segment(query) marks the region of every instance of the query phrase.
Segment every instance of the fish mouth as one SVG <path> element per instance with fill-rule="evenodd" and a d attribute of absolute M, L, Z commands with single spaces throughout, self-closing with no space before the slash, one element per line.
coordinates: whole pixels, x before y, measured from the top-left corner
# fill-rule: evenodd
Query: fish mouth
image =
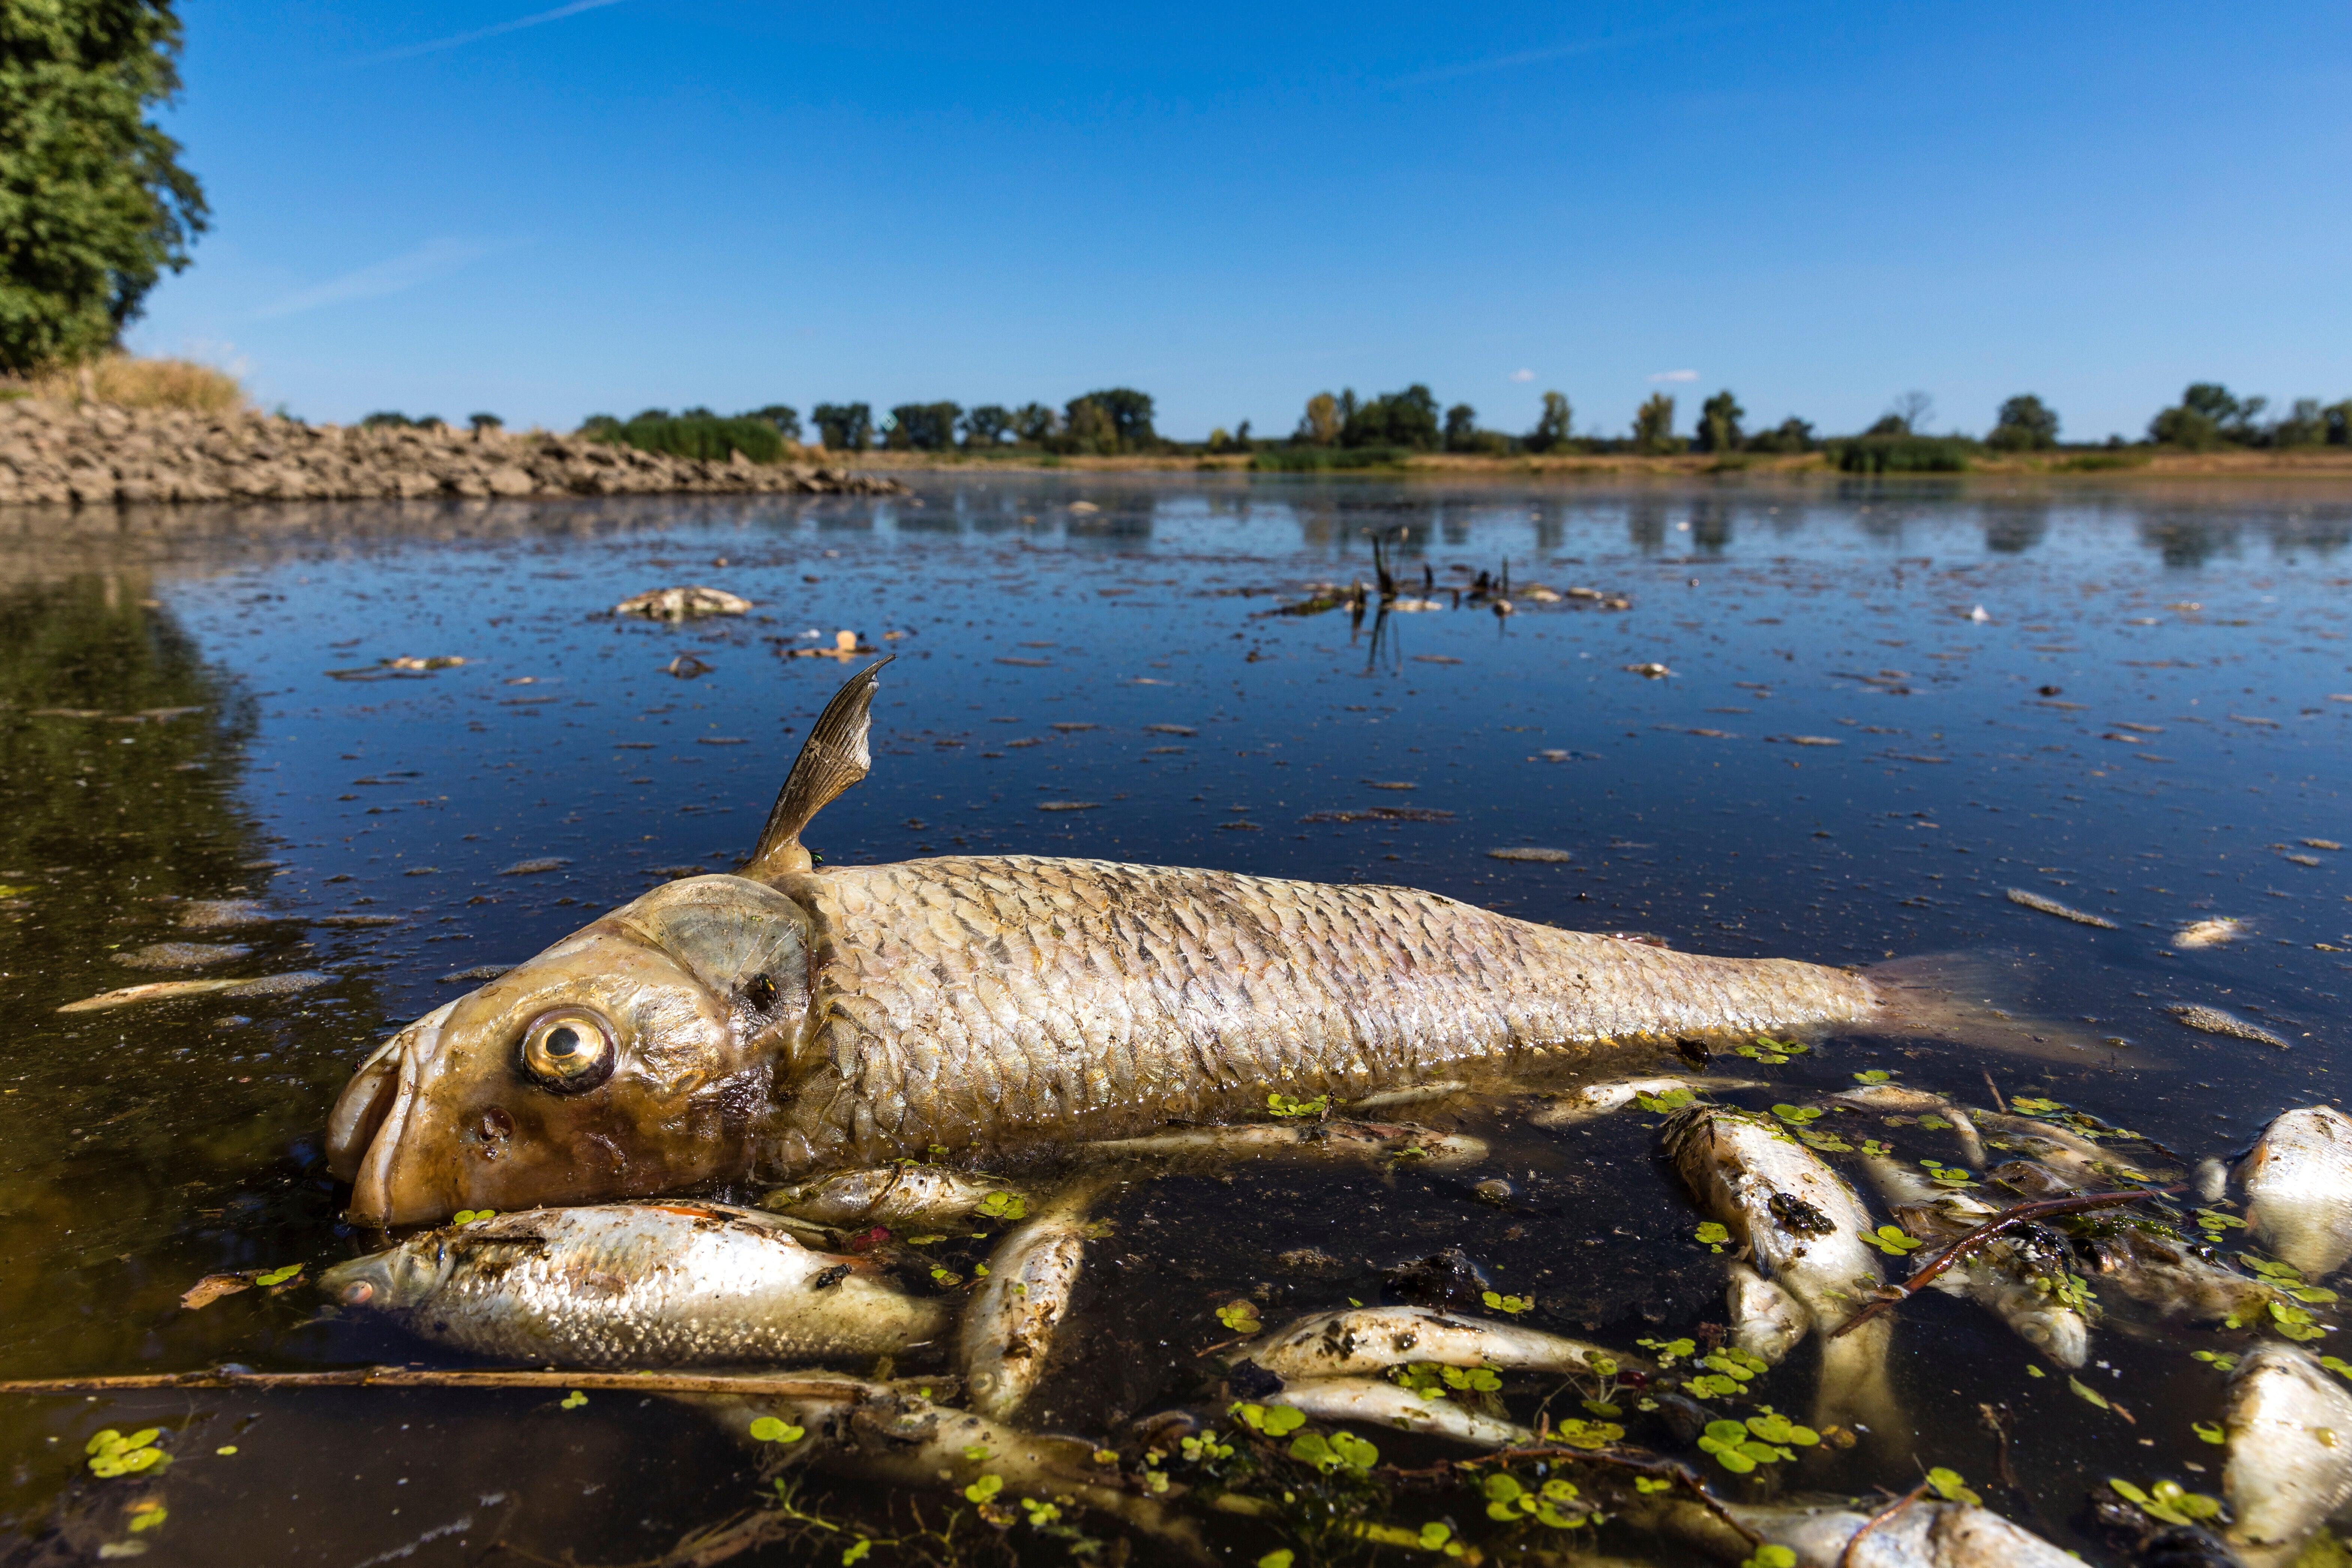
<path fill-rule="evenodd" d="M 367 1062 L 339 1100 L 331 1125 L 331 1135 L 341 1139 L 331 1152 L 337 1174 L 349 1168 L 353 1189 L 347 1217 L 354 1224 L 378 1229 L 437 1217 L 449 1211 L 437 1196 L 417 1192 L 401 1167 L 402 1144 L 428 1070 L 437 1058 L 442 1028 L 455 1005 L 447 1004 L 411 1025 Z"/>

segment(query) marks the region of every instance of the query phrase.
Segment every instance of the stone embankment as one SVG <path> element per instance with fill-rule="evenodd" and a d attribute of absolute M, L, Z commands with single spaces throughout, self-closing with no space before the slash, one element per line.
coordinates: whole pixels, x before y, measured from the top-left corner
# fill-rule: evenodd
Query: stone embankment
<path fill-rule="evenodd" d="M 272 500 L 351 500 L 743 493 L 892 494 L 905 491 L 895 480 L 804 464 L 755 465 L 738 455 L 724 462 L 686 459 L 580 438 L 541 433 L 317 426 L 249 414 L 224 416 L 19 400 L 0 404 L 0 504 L 37 502 L 83 505 Z"/>

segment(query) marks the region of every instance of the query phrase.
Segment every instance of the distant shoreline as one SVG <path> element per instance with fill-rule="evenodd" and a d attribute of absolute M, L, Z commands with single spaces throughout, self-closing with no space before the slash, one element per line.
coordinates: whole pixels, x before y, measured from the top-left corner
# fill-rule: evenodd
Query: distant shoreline
<path fill-rule="evenodd" d="M 1880 479 L 1954 480 L 2043 479 L 2074 482 L 2179 479 L 2352 479 L 2352 447 L 2190 452 L 2095 447 L 2021 454 L 1987 453 L 1972 458 L 1967 472 L 1885 475 Z M 1491 456 L 1426 452 L 1378 467 L 1288 471 L 1272 477 L 1425 479 L 1624 479 L 1741 477 L 1867 479 L 1840 472 L 1826 454 L 1530 455 Z M 853 454 L 824 454 L 870 470 L 964 472 L 1256 472 L 1249 454 L 1067 456 L 1024 453 L 998 456 L 873 449 Z"/>

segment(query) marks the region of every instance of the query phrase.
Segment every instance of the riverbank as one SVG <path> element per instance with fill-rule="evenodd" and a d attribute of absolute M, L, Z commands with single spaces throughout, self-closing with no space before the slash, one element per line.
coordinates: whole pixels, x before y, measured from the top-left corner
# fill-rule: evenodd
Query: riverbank
<path fill-rule="evenodd" d="M 1377 473 L 1385 477 L 1672 479 L 1729 475 L 1837 477 L 1839 472 L 1826 454 L 1585 454 L 1489 456 L 1418 451 L 1376 467 L 1276 470 L 1323 475 Z M 2016 454 L 1988 452 L 1971 458 L 1966 475 L 1979 477 L 2182 479 L 2352 479 L 2352 447 L 2323 447 L 2279 450 L 2176 451 L 2144 447 L 2099 448 Z M 1180 453 L 1106 457 L 1021 453 L 992 455 L 877 450 L 857 454 L 862 466 L 883 470 L 1075 471 L 1141 472 L 1255 471 L 1250 455 Z"/>
<path fill-rule="evenodd" d="M 550 433 L 313 426 L 253 414 L 126 408 L 26 398 L 0 403 L 0 503 L 122 504 L 219 501 L 765 493 L 870 495 L 900 493 L 898 482 L 819 461 L 763 464 L 692 460 Z"/>

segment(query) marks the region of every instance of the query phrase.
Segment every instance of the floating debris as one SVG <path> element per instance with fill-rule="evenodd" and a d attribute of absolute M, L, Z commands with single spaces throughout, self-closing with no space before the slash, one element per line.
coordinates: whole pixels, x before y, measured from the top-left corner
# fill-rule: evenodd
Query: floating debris
<path fill-rule="evenodd" d="M 1549 863 L 1570 863 L 1574 858 L 1570 852 L 1552 847 L 1531 846 L 1520 846 L 1494 848 L 1487 851 L 1488 858 L 1507 861 Z"/>
<path fill-rule="evenodd" d="M 1662 679 L 1671 677 L 1677 673 L 1661 662 L 1651 661 L 1627 665 L 1621 667 L 1624 671 L 1636 674 L 1647 679 Z"/>
<path fill-rule="evenodd" d="M 183 928 L 196 930 L 233 929 L 268 923 L 278 918 L 257 900 L 194 900 L 182 907 L 178 922 Z"/>
<path fill-rule="evenodd" d="M 2299 841 L 2306 847 L 2327 851 L 2341 851 L 2344 847 L 2340 842 L 2322 838 L 2307 837 Z"/>
<path fill-rule="evenodd" d="M 246 1274 L 230 1272 L 205 1275 L 182 1295 L 180 1304 L 184 1310 L 199 1310 L 224 1297 L 241 1292 L 251 1288 L 255 1280 Z"/>
<path fill-rule="evenodd" d="M 425 679 L 439 669 L 461 667 L 467 661 L 459 656 L 409 657 L 404 656 L 380 660 L 376 665 L 325 671 L 329 677 L 341 680 L 362 681 L 388 679 Z"/>
<path fill-rule="evenodd" d="M 2234 917 L 2217 917 L 2196 921 L 2180 929 L 2171 939 L 2171 944 L 2176 950 L 2191 951 L 2221 946 L 2251 932 L 2247 921 Z"/>
<path fill-rule="evenodd" d="M 2006 896 L 2011 903 L 2077 923 L 2103 929 L 2116 929 L 2116 922 L 2100 916 L 2081 910 L 2029 890 L 2012 888 L 2006 890 Z"/>
<path fill-rule="evenodd" d="M 2220 1009 L 2199 1004 L 2171 1004 L 2163 1010 L 2185 1026 L 2210 1034 L 2249 1040 L 2284 1049 L 2290 1048 L 2289 1042 L 2273 1032 Z"/>
<path fill-rule="evenodd" d="M 308 923 L 334 928 L 356 928 L 386 926 L 400 923 L 401 917 L 391 915 L 362 914 L 331 914 L 315 919 Z"/>
<path fill-rule="evenodd" d="M 694 679 L 711 672 L 714 667 L 694 655 L 682 653 L 662 667 L 661 672 L 681 679 Z"/>
<path fill-rule="evenodd" d="M 1199 731 L 1193 727 L 1171 723 L 1152 723 L 1142 726 L 1146 732 L 1188 737 L 1197 736 Z"/>
<path fill-rule="evenodd" d="M 111 991 L 60 1006 L 58 1013 L 80 1013 L 206 994 L 237 997 L 294 994 L 331 983 L 332 976 L 316 971 L 302 971 L 247 979 L 214 979 L 154 982 Z"/>
<path fill-rule="evenodd" d="M 1301 817 L 1300 823 L 1407 822 L 1441 822 L 1453 820 L 1455 814 L 1450 810 L 1432 808 L 1380 806 L 1358 810 L 1317 811 Z"/>
<path fill-rule="evenodd" d="M 676 620 L 709 616 L 741 616 L 753 607 L 752 602 L 725 591 L 697 584 L 668 587 L 645 592 L 615 604 L 613 614 Z"/>
<path fill-rule="evenodd" d="M 519 876 L 541 874 L 559 869 L 572 863 L 568 858 L 555 857 L 543 857 L 520 860 L 495 873 L 500 876 Z"/>
<path fill-rule="evenodd" d="M 1097 809 L 1101 803 L 1091 801 L 1046 801 L 1037 803 L 1035 809 L 1047 812 L 1070 812 Z"/>
<path fill-rule="evenodd" d="M 485 982 L 496 979 L 510 972 L 515 965 L 486 964 L 450 973 L 438 977 L 442 984 L 459 984 Z"/>
<path fill-rule="evenodd" d="M 231 943 L 160 942 L 115 955 L 114 962 L 128 967 L 145 970 L 168 970 L 205 968 L 248 957 L 252 950 L 247 946 Z"/>
<path fill-rule="evenodd" d="M 1370 788 L 1391 791 L 1412 791 L 1417 789 L 1417 784 L 1412 781 L 1381 781 L 1369 779 L 1362 781 Z"/>

